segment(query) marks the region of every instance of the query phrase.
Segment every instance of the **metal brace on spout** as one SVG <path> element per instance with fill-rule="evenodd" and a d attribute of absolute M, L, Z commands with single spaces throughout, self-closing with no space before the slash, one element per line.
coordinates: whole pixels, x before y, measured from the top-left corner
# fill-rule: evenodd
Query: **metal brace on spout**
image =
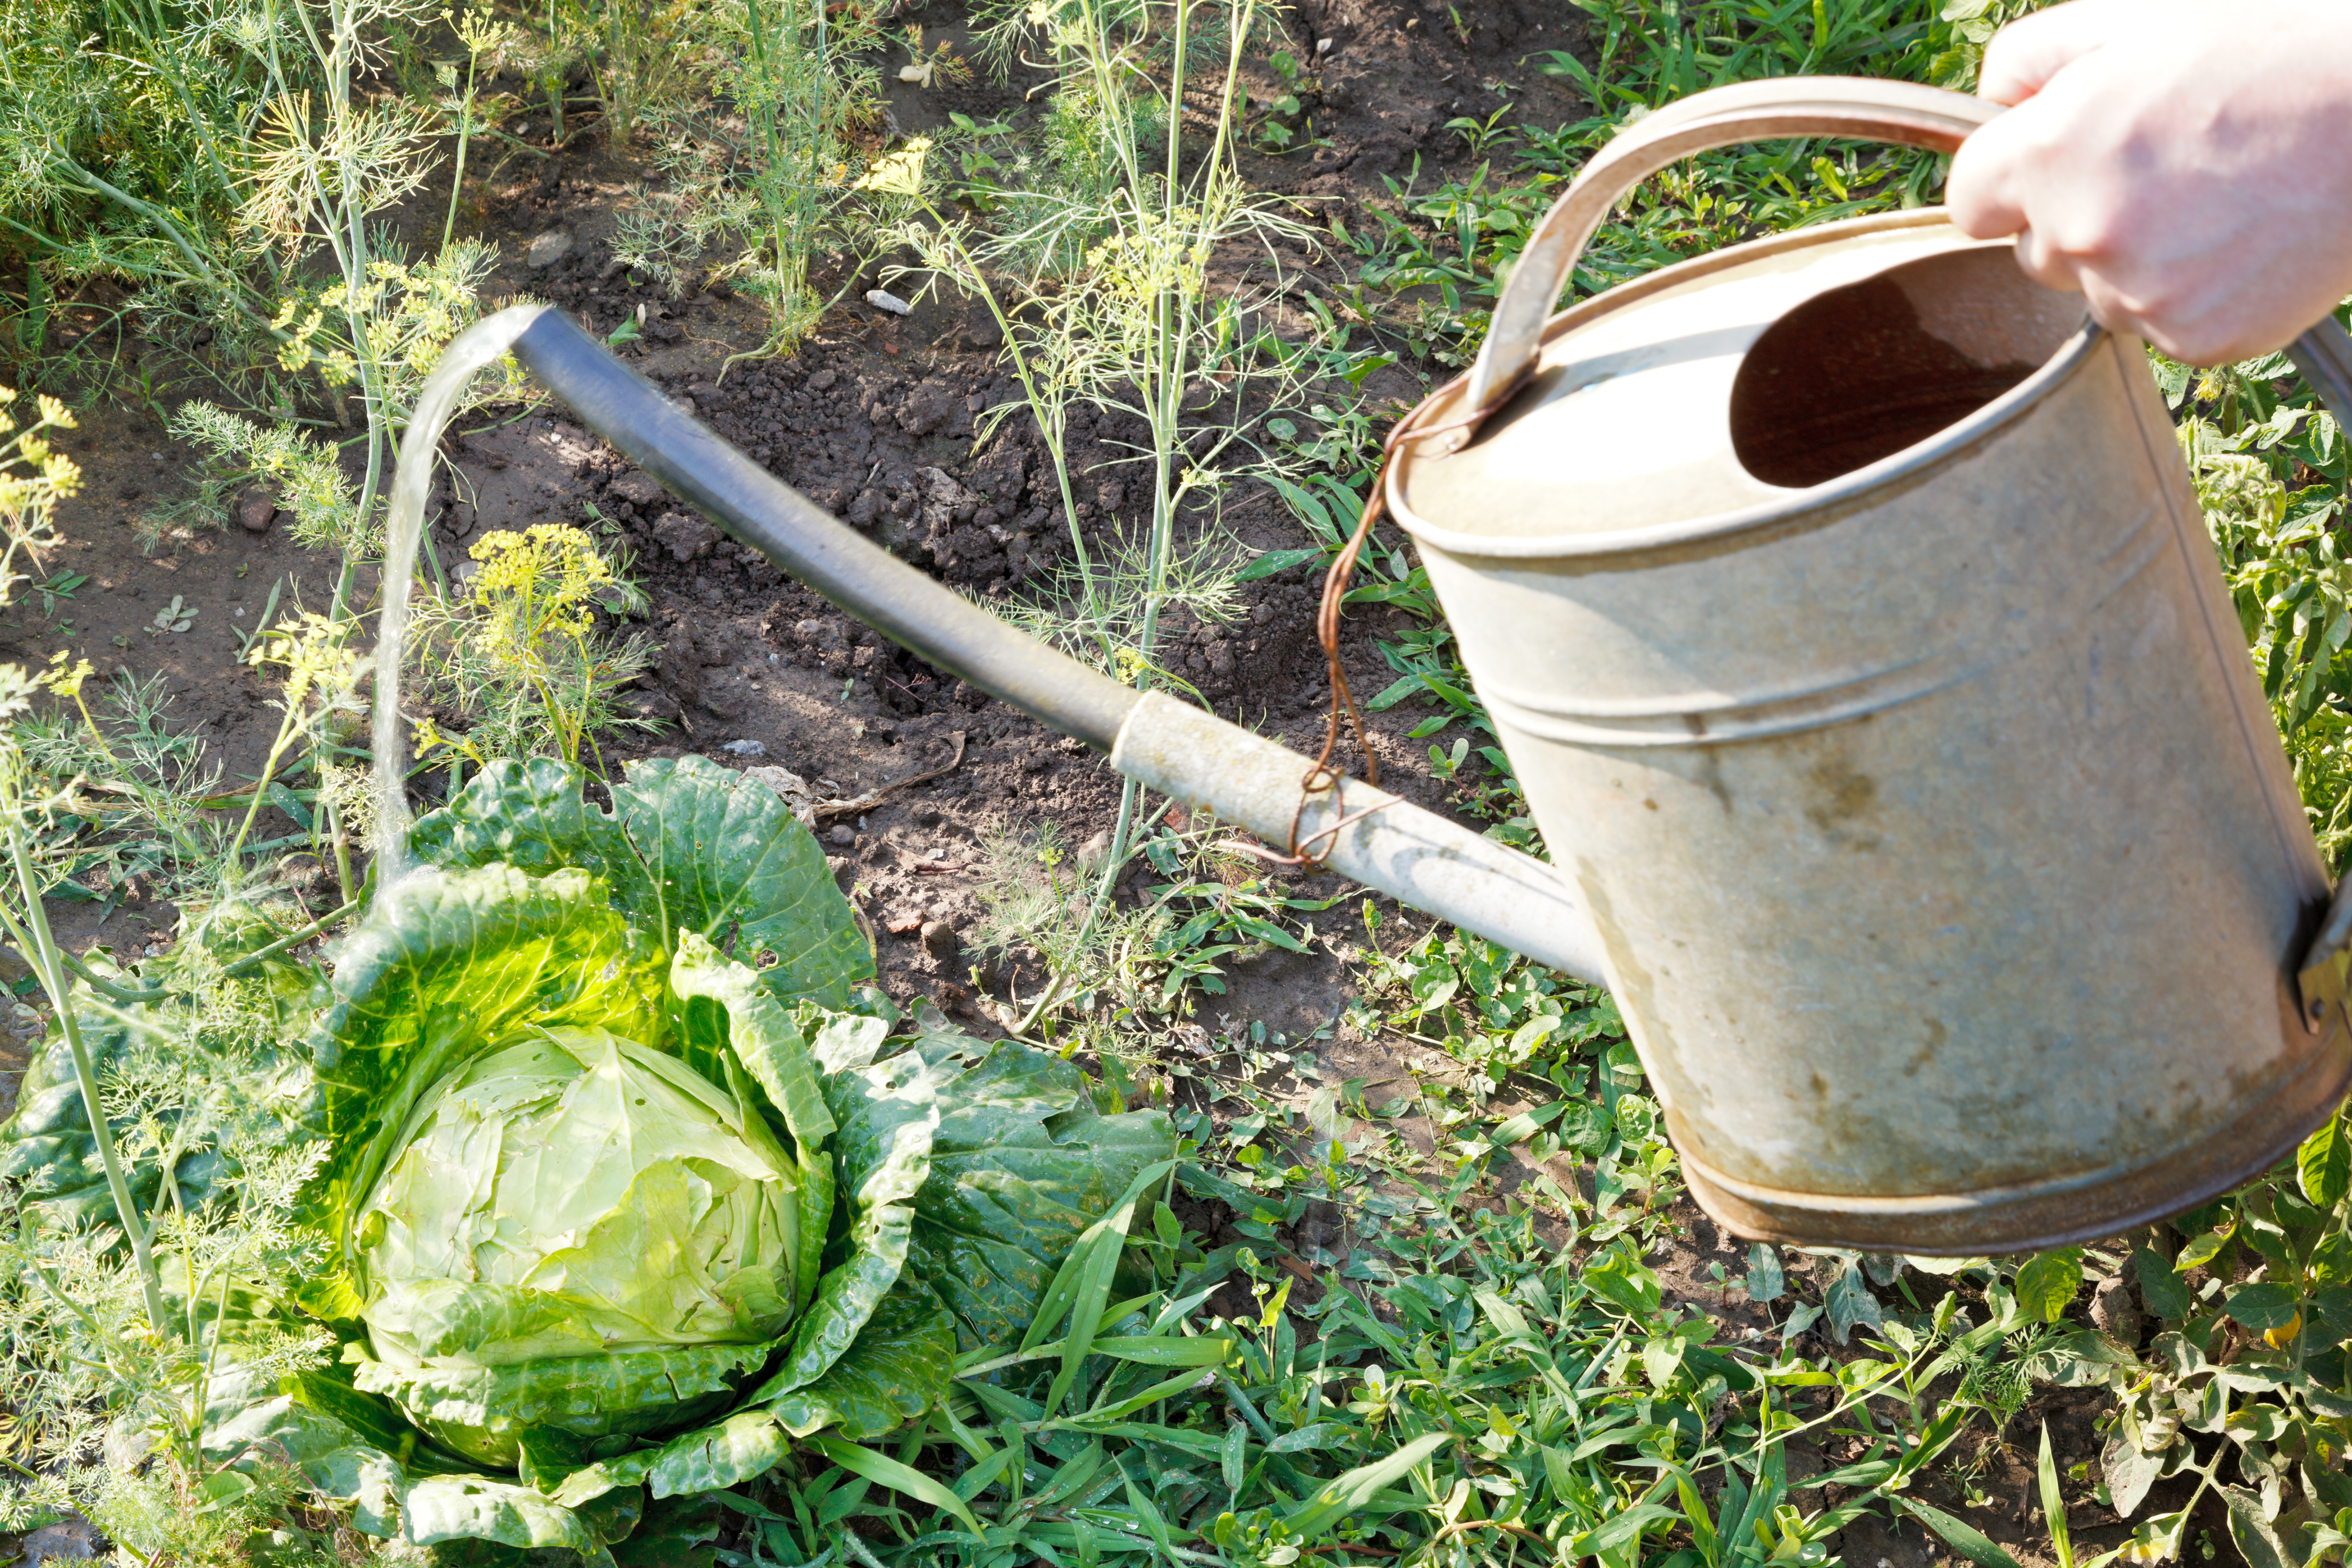
<path fill-rule="evenodd" d="M 2316 1036 L 2327 1027 L 2330 1015 L 2343 1016 L 2348 979 L 2352 979 L 2352 876 L 2340 882 L 2321 928 L 2305 954 L 2298 973 L 2298 987 L 2305 1027 Z"/>

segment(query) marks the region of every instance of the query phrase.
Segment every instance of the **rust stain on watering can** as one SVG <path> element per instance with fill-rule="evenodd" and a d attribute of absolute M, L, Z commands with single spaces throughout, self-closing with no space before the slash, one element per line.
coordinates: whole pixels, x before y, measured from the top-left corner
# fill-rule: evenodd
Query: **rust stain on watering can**
<path fill-rule="evenodd" d="M 1698 1200 L 1746 1236 L 1916 1253 L 1982 1254 L 2111 1235 L 2198 1203 L 2273 1164 L 2339 1102 L 2352 1076 L 2352 1041 L 2336 993 L 2315 982 L 2313 1017 L 2295 973 L 2330 890 L 2141 346 L 2089 323 L 2079 300 L 2026 280 L 2006 245 L 1971 242 L 1934 209 L 1819 226 L 1675 266 L 1543 320 L 1591 226 L 1632 181 L 1696 148 L 1769 135 L 1843 132 L 1948 146 L 1981 109 L 1929 89 L 1802 79 L 1706 94 L 1643 121 L 1588 170 L 1528 248 L 1478 371 L 1425 403 L 1387 479 L 1390 512 L 1412 534 L 1549 847 L 1593 910 L 1616 992 Z"/>

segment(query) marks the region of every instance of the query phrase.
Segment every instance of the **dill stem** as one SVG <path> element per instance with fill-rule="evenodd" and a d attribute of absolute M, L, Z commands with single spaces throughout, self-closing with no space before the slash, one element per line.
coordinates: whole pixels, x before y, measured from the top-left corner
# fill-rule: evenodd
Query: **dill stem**
<path fill-rule="evenodd" d="M 83 1105 L 116 1208 L 140 1275 L 150 1327 L 160 1337 L 172 1332 L 145 1226 L 142 1225 L 103 1107 L 93 1060 L 68 997 L 67 978 L 26 846 L 22 813 L 11 812 L 5 828 L 13 868 L 30 929 L 29 948 L 69 1049 Z M 21 942 L 25 937 L 12 915 L 5 921 Z"/>

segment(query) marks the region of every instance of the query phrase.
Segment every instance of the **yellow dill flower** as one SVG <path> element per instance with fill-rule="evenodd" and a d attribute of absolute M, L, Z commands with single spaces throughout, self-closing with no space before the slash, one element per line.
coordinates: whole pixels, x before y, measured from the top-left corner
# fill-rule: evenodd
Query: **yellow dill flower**
<path fill-rule="evenodd" d="M 69 650 L 61 650 L 51 656 L 49 668 L 37 678 L 40 683 L 56 695 L 78 700 L 84 682 L 94 673 L 94 667 L 87 658 L 68 665 Z"/>
<path fill-rule="evenodd" d="M 878 161 L 850 188 L 860 191 L 871 191 L 911 196 L 919 194 L 925 160 L 931 142 L 929 138 L 919 136 L 911 140 L 900 150 Z"/>

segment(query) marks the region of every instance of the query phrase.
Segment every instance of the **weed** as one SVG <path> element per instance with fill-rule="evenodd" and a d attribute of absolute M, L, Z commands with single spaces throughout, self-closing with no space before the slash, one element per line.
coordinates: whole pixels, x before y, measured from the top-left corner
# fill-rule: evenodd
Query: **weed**
<path fill-rule="evenodd" d="M 729 106 L 729 113 L 677 107 L 656 117 L 661 191 L 639 189 L 615 236 L 614 258 L 666 280 L 677 294 L 697 279 L 729 280 L 767 305 L 770 335 L 757 354 L 789 353 L 826 308 L 808 286 L 810 257 L 826 244 L 863 249 L 865 226 L 843 216 L 858 205 L 848 186 L 854 139 L 879 118 L 879 70 L 859 58 L 881 43 L 880 26 L 862 7 L 828 7 L 803 0 L 750 0 L 720 14 L 727 41 L 713 69 L 715 86 Z"/>

